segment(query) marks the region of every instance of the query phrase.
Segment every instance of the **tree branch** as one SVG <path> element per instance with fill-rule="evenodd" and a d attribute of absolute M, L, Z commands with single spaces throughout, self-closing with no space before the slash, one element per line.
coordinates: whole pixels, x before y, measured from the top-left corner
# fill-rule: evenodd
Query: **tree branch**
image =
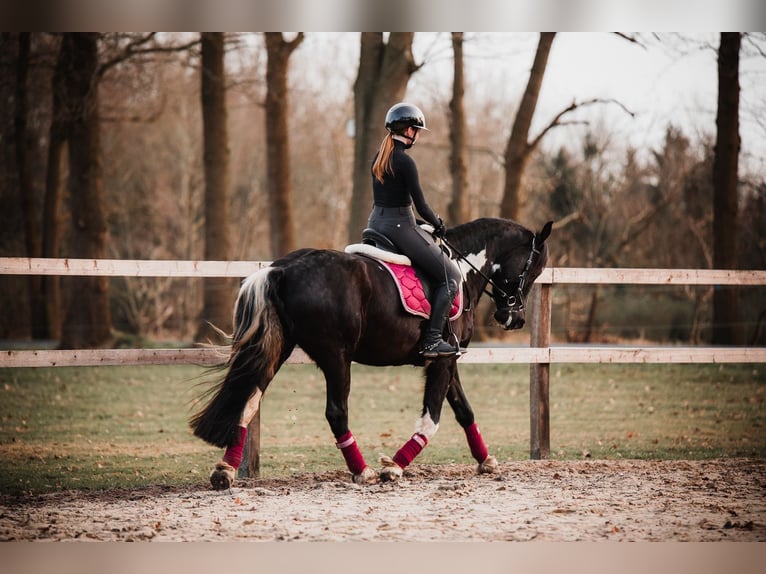
<path fill-rule="evenodd" d="M 618 32 L 614 32 L 614 34 L 623 39 L 629 42 L 637 45 L 645 49 L 646 49 L 646 46 L 638 40 L 637 36 L 629 35 L 624 33 Z"/>
<path fill-rule="evenodd" d="M 143 47 L 156 38 L 156 32 L 152 32 L 146 35 L 137 37 L 129 42 L 115 55 L 101 64 L 98 70 L 98 77 L 102 77 L 111 69 L 135 56 L 141 56 L 149 54 L 162 53 L 173 53 L 187 50 L 199 44 L 201 40 L 197 39 L 178 45 L 164 45 L 156 44 L 149 47 Z"/>
<path fill-rule="evenodd" d="M 539 144 L 543 137 L 552 129 L 564 125 L 570 125 L 575 123 L 586 124 L 589 122 L 562 122 L 561 119 L 568 114 L 580 108 L 596 104 L 615 104 L 619 106 L 632 117 L 635 117 L 635 113 L 631 112 L 627 107 L 617 100 L 613 99 L 592 98 L 592 99 L 581 102 L 574 101 L 566 108 L 560 111 L 549 123 L 527 146 L 529 152 L 533 151 Z"/>

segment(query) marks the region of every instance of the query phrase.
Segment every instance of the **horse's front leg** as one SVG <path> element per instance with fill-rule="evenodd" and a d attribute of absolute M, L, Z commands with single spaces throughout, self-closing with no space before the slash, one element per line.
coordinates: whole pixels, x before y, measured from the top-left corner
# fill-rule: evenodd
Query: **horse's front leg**
<path fill-rule="evenodd" d="M 494 456 L 489 455 L 487 447 L 476 423 L 472 409 L 464 393 L 459 377 L 457 368 L 454 368 L 447 395 L 447 399 L 455 414 L 456 420 L 464 430 L 471 453 L 478 463 L 478 474 L 498 472 L 498 463 Z"/>
<path fill-rule="evenodd" d="M 440 359 L 430 362 L 426 368 L 426 382 L 421 417 L 416 422 L 414 435 L 397 451 L 393 458 L 381 457 L 382 469 L 380 473 L 381 481 L 394 481 L 401 477 L 404 470 L 424 448 L 438 430 L 441 410 L 451 377 L 452 370 L 456 368 L 454 359 Z"/>
<path fill-rule="evenodd" d="M 319 364 L 326 378 L 326 409 L 325 414 L 336 441 L 336 446 L 341 452 L 352 475 L 352 482 L 359 484 L 378 482 L 378 473 L 367 465 L 354 437 L 348 426 L 348 398 L 350 390 L 350 363 L 344 363 L 335 365 Z"/>

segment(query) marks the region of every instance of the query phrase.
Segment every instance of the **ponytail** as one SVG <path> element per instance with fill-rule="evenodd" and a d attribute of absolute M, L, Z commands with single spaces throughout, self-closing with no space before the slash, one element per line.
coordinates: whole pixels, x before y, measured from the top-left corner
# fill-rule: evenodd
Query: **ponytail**
<path fill-rule="evenodd" d="M 378 153 L 372 168 L 372 172 L 375 177 L 381 184 L 386 173 L 393 175 L 393 169 L 391 164 L 391 160 L 394 148 L 394 144 L 392 134 L 388 133 L 381 142 Z"/>

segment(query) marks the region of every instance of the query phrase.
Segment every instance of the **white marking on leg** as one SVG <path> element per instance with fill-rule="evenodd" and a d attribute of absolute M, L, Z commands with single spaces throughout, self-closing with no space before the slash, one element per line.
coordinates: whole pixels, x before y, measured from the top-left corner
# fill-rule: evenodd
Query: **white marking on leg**
<path fill-rule="evenodd" d="M 425 413 L 416 423 L 415 428 L 415 432 L 423 435 L 430 441 L 433 436 L 435 435 L 438 430 L 439 425 L 433 421 L 427 408 Z"/>
<path fill-rule="evenodd" d="M 247 427 L 251 421 L 259 411 L 261 401 L 263 394 L 259 388 L 255 391 L 248 400 L 242 412 L 240 420 L 240 426 Z"/>

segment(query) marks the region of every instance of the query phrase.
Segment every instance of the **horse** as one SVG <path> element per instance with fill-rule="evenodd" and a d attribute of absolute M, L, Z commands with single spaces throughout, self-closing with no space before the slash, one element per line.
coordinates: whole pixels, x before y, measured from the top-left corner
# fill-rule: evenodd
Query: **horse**
<path fill-rule="evenodd" d="M 210 400 L 189 422 L 195 435 L 210 444 L 226 450 L 209 477 L 215 490 L 230 489 L 241 460 L 248 424 L 259 410 L 262 397 L 276 373 L 298 345 L 322 372 L 326 381 L 326 419 L 355 484 L 396 481 L 437 432 L 445 397 L 464 432 L 479 473 L 497 472 L 497 459 L 490 455 L 460 381 L 457 364 L 460 355 L 425 359 L 419 351 L 419 341 L 428 320 L 404 311 L 397 286 L 380 261 L 365 253 L 306 248 L 291 252 L 243 280 L 234 306 L 232 344 L 222 380 L 209 390 Z M 458 342 L 462 352 L 466 350 L 473 334 L 475 313 L 479 299 L 485 292 L 495 304 L 494 319 L 506 330 L 521 329 L 525 322 L 525 301 L 533 284 L 548 262 L 547 240 L 553 225 L 549 221 L 536 233 L 509 219 L 481 218 L 446 229 L 443 240 L 462 272 L 462 313 L 445 327 L 445 335 Z M 413 435 L 392 457 L 382 456 L 380 472 L 368 466 L 348 425 L 347 401 L 350 391 L 352 362 L 376 366 L 414 365 L 424 367 L 425 383 L 422 407 Z"/>

